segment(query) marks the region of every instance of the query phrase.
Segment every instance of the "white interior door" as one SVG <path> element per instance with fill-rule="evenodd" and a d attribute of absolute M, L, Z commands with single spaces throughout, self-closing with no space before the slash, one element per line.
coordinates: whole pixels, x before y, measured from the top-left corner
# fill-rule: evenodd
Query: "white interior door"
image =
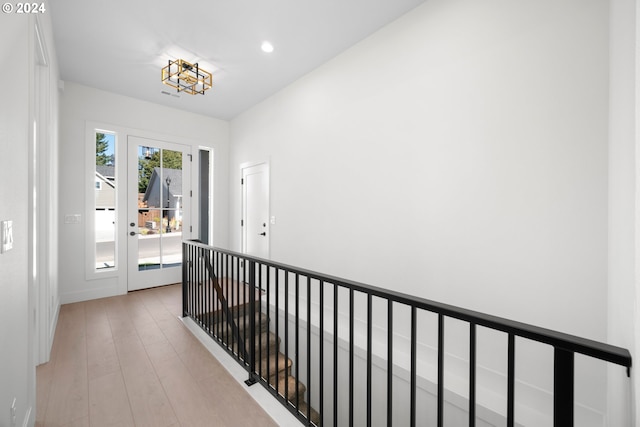
<path fill-rule="evenodd" d="M 269 222 L 269 176 L 268 165 L 265 163 L 243 168 L 242 169 L 242 182 L 243 218 L 242 222 L 243 248 L 243 253 L 254 256 L 267 259 L 269 258 L 269 243 L 270 239 Z"/>
<path fill-rule="evenodd" d="M 128 291 L 181 282 L 182 240 L 189 237 L 190 223 L 190 197 L 191 193 L 190 176 L 190 146 L 137 137 L 128 136 L 128 208 L 127 235 L 128 257 Z"/>

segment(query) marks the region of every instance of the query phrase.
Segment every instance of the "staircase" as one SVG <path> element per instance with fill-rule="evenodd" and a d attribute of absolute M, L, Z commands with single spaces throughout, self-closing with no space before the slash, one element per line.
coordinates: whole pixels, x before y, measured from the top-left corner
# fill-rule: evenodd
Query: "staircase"
<path fill-rule="evenodd" d="M 211 286 L 207 287 L 200 282 L 200 295 L 214 301 L 213 310 L 204 310 L 197 318 L 211 336 L 248 365 L 250 356 L 251 336 L 250 286 L 227 278 L 211 279 Z M 275 392 L 289 403 L 288 409 L 295 414 L 296 410 L 315 425 L 319 425 L 320 416 L 305 400 L 306 386 L 292 375 L 293 361 L 280 351 L 281 339 L 269 330 L 269 316 L 261 311 L 261 292 L 256 290 L 255 309 L 255 373 Z"/>

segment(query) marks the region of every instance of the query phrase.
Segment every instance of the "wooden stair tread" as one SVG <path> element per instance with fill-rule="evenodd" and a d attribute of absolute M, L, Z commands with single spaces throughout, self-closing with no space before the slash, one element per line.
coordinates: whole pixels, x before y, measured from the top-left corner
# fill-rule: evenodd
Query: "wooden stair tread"
<path fill-rule="evenodd" d="M 264 332 L 259 335 L 261 336 L 256 336 L 255 347 L 255 353 L 256 359 L 269 355 L 274 354 L 279 351 L 280 342 L 280 338 L 275 336 L 272 332 Z M 245 342 L 245 348 L 248 352 L 250 349 L 250 339 Z M 233 349 L 237 354 L 238 350 L 238 343 L 234 342 Z"/>
<path fill-rule="evenodd" d="M 306 391 L 306 386 L 301 382 L 297 381 L 294 377 L 290 376 L 286 377 L 283 375 L 278 376 L 276 381 L 276 377 L 271 377 L 269 383 L 272 387 L 276 388 L 276 383 L 277 381 L 277 390 L 279 394 L 283 396 L 287 396 L 289 401 L 293 402 L 295 405 L 296 399 L 296 395 L 300 396 L 298 399 L 300 403 L 304 402 L 304 394 Z M 286 390 L 287 394 L 284 394 Z"/>
<path fill-rule="evenodd" d="M 286 370 L 290 369 L 293 363 L 291 359 L 287 359 L 284 354 L 278 352 L 273 354 L 268 357 L 262 359 L 259 366 L 259 371 L 263 376 L 267 376 L 272 377 L 277 375 Z M 276 359 L 276 354 L 278 355 L 277 360 Z M 268 372 L 266 371 L 268 366 Z"/>
<path fill-rule="evenodd" d="M 319 425 L 320 421 L 320 416 L 318 412 L 313 409 L 311 406 L 310 411 L 310 416 L 311 420 L 315 425 Z M 300 413 L 307 417 L 308 405 L 306 402 L 300 402 L 298 409 Z"/>
<path fill-rule="evenodd" d="M 213 321 L 211 327 L 215 333 L 221 333 L 223 338 L 228 334 L 232 334 L 232 328 L 220 313 L 207 313 L 207 315 L 212 316 Z M 265 313 L 256 313 L 255 324 L 255 328 L 256 332 L 265 332 L 268 330 L 269 318 Z M 248 335 L 249 333 L 251 320 L 245 315 L 241 315 L 237 318 L 234 314 L 233 319 L 237 326 L 241 336 L 244 334 L 245 328 Z M 221 322 L 219 326 L 217 322 Z"/>

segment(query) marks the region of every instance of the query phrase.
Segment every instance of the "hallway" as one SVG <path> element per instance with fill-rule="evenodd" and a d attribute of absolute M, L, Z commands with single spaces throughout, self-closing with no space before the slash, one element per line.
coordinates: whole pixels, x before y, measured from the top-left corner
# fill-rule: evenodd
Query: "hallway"
<path fill-rule="evenodd" d="M 36 425 L 40 427 L 85 426 L 190 426 L 239 426 L 246 425 L 275 426 L 276 424 L 220 364 L 181 323 L 181 285 L 163 287 L 135 292 L 120 296 L 65 305 L 61 306 L 50 362 L 37 367 L 37 410 Z"/>

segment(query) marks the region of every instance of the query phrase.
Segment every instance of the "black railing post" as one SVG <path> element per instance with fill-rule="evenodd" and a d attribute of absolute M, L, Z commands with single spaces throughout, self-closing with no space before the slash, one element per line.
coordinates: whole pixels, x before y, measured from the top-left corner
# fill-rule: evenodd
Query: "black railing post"
<path fill-rule="evenodd" d="M 248 261 L 249 265 L 249 303 L 250 315 L 249 326 L 250 332 L 249 341 L 249 378 L 244 382 L 249 386 L 251 386 L 257 382 L 256 373 L 256 362 L 255 355 L 256 332 L 255 328 L 256 312 L 256 268 L 255 261 Z"/>
<path fill-rule="evenodd" d="M 188 272 L 193 270 L 189 268 L 190 258 L 188 257 L 189 249 L 185 241 L 182 245 L 183 260 L 182 267 L 182 317 L 187 317 L 188 313 L 188 288 L 187 290 L 188 282 Z"/>
<path fill-rule="evenodd" d="M 574 353 L 556 347 L 554 353 L 554 427 L 572 427 L 574 424 Z"/>

